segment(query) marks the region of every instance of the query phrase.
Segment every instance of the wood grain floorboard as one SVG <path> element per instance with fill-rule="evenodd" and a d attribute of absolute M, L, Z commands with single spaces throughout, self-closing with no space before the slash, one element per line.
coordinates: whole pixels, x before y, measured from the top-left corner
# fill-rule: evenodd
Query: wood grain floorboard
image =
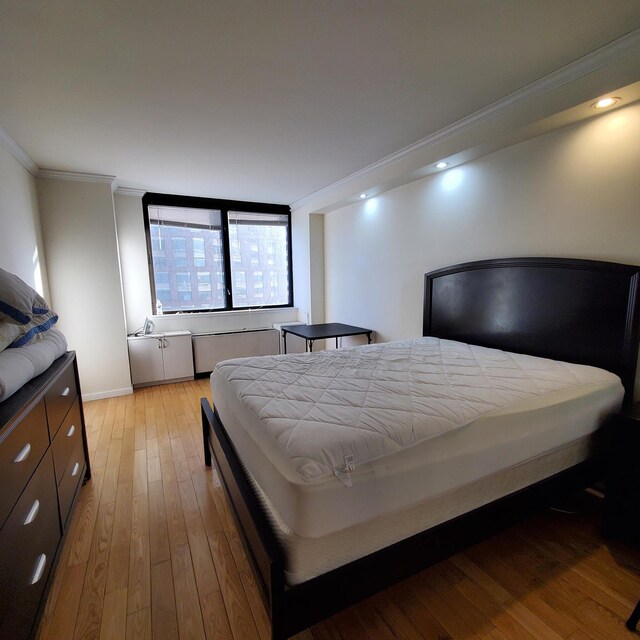
<path fill-rule="evenodd" d="M 83 588 L 76 620 L 74 636 L 75 640 L 89 640 L 99 637 L 103 612 L 105 587 L 108 559 L 114 520 L 115 502 L 111 502 L 100 506 L 96 523 L 96 527 L 85 575 Z"/>
<path fill-rule="evenodd" d="M 122 640 L 126 634 L 126 625 L 127 617 L 126 613 L 127 593 L 127 588 L 122 588 L 105 595 L 104 606 L 99 640 Z"/>
<path fill-rule="evenodd" d="M 126 640 L 152 640 L 151 610 L 149 607 L 135 612 L 127 616 L 126 627 Z"/>
<path fill-rule="evenodd" d="M 178 627 L 173 576 L 170 559 L 151 566 L 152 607 L 152 634 L 153 640 L 173 640 L 178 637 Z"/>
<path fill-rule="evenodd" d="M 146 388 L 128 396 L 86 402 L 85 414 L 93 476 L 81 491 L 38 632 L 38 640 L 270 640 L 270 623 L 216 472 L 203 466 L 199 397 L 211 397 L 207 378 L 181 383 Z M 638 637 L 624 628 L 624 621 L 640 595 L 640 551 L 625 544 L 601 539 L 599 532 L 602 500 L 586 492 L 577 496 L 566 514 L 550 510 L 501 533 L 296 635 L 293 640 L 626 640 Z"/>

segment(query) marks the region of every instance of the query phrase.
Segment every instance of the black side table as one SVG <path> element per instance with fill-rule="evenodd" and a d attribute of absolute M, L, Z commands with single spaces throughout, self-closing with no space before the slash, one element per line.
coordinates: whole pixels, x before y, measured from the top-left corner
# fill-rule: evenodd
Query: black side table
<path fill-rule="evenodd" d="M 640 543 L 640 473 L 638 469 L 638 461 L 640 457 L 640 402 L 636 402 L 628 409 L 614 415 L 610 426 L 607 476 L 606 481 L 603 526 L 603 534 L 607 537 L 614 537 Z"/>
<path fill-rule="evenodd" d="M 317 339 L 323 339 L 336 338 L 336 350 L 338 347 L 338 338 L 343 337 L 359 335 L 367 335 L 369 345 L 371 341 L 372 330 L 370 329 L 339 323 L 320 323 L 322 324 L 300 325 L 287 325 L 281 326 L 285 354 L 287 353 L 286 338 L 287 332 L 305 339 L 305 344 L 309 346 L 309 351 L 313 351 L 313 342 Z"/>
<path fill-rule="evenodd" d="M 611 425 L 608 456 L 608 469 L 605 490 L 605 498 L 603 522 L 603 534 L 607 537 L 616 537 L 638 544 L 640 540 L 640 474 L 637 469 L 638 459 L 640 455 L 640 401 L 628 408 L 613 416 Z M 640 618 L 640 601 L 625 624 L 629 630 L 635 630 Z"/>

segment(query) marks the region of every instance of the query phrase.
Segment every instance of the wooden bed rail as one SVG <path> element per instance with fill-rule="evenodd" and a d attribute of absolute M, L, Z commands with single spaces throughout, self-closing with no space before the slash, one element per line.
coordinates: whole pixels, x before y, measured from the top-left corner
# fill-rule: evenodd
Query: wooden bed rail
<path fill-rule="evenodd" d="M 202 397 L 201 402 L 202 425 L 205 449 L 205 464 L 211 467 L 212 455 L 222 485 L 225 491 L 230 509 L 238 527 L 238 530 L 258 583 L 272 626 L 272 635 L 274 639 L 284 638 L 280 625 L 282 620 L 283 597 L 285 589 L 284 576 L 284 553 L 272 530 L 265 513 L 240 463 L 237 455 L 217 414 L 211 407 L 207 399 Z"/>

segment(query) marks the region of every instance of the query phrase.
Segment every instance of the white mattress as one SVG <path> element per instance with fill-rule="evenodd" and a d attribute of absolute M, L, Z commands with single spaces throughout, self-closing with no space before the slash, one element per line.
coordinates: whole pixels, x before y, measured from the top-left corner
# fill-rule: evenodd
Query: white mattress
<path fill-rule="evenodd" d="M 600 424 L 603 417 L 620 406 L 624 390 L 617 376 L 601 370 L 431 338 L 420 339 L 327 352 L 234 360 L 220 363 L 211 376 L 214 403 L 242 461 L 271 502 L 289 531 L 300 537 L 319 538 L 430 499 L 535 458 L 591 434 Z M 344 469 L 345 461 L 355 469 Z"/>
<path fill-rule="evenodd" d="M 401 510 L 383 514 L 366 522 L 317 538 L 307 538 L 297 535 L 290 530 L 257 484 L 253 481 L 254 486 L 275 532 L 286 553 L 285 577 L 287 584 L 294 585 L 303 582 L 471 511 L 578 464 L 587 458 L 590 452 L 592 436 L 587 436 L 527 462 L 486 476 L 474 482 L 448 491 Z"/>

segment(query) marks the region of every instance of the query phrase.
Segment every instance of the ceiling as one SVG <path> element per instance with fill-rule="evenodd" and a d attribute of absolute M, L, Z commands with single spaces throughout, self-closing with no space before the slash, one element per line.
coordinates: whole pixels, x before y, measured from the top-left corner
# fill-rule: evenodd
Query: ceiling
<path fill-rule="evenodd" d="M 639 0 L 449 0 L 240 0 L 216 1 L 137 0 L 85 1 L 0 0 L 0 126 L 41 169 L 114 175 L 121 186 L 160 192 L 292 204 L 442 129 L 640 27 Z"/>

